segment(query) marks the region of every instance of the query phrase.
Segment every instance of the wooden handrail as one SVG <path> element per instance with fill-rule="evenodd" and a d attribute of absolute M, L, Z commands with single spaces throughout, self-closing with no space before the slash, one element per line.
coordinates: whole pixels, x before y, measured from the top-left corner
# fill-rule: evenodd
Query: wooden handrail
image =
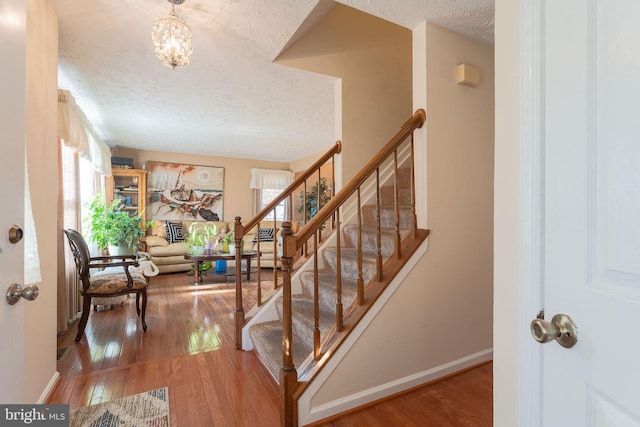
<path fill-rule="evenodd" d="M 330 149 L 311 166 L 301 175 L 296 179 L 285 189 L 250 220 L 244 224 L 244 230 L 249 230 L 259 222 L 279 204 L 291 194 L 315 172 L 330 159 L 336 154 L 341 153 L 342 147 L 341 141 L 336 141 L 335 145 Z"/>
<path fill-rule="evenodd" d="M 401 129 L 351 180 L 304 226 L 296 235 L 296 239 L 298 247 L 312 237 L 313 233 L 324 224 L 343 203 L 355 192 L 398 146 L 410 136 L 415 129 L 421 128 L 426 119 L 426 113 L 424 109 L 418 109 L 409 120 L 405 123 Z"/>

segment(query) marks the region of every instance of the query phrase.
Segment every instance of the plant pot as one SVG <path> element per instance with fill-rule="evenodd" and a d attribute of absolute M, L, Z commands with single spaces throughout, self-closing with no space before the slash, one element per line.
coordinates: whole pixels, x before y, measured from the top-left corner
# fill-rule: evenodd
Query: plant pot
<path fill-rule="evenodd" d="M 236 253 L 236 248 L 235 244 L 230 244 L 229 247 L 229 252 L 232 256 L 233 255 Z M 241 241 L 240 250 L 240 254 L 244 253 L 243 252 L 243 247 L 244 243 L 245 242 Z"/>
<path fill-rule="evenodd" d="M 191 246 L 189 250 L 189 254 L 192 255 L 203 255 L 205 250 L 203 246 Z"/>
<path fill-rule="evenodd" d="M 132 255 L 136 252 L 135 248 L 136 248 L 135 244 L 131 247 L 127 245 L 123 242 L 121 242 L 117 245 L 109 245 L 108 247 L 109 255 L 113 256 Z"/>

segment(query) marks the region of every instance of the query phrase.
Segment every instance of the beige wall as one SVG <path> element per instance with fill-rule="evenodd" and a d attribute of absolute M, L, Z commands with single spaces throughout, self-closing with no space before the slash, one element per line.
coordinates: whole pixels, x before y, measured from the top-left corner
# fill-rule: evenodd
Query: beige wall
<path fill-rule="evenodd" d="M 56 369 L 56 352 L 57 248 L 57 239 L 62 237 L 56 234 L 57 178 L 57 76 L 58 24 L 54 9 L 47 0 L 27 0 L 26 106 L 26 143 L 32 200 L 32 206 L 38 239 L 42 281 L 38 298 L 32 302 L 19 302 L 25 305 L 25 352 L 24 356 L 25 380 L 24 402 L 37 402 L 54 376 Z"/>
<path fill-rule="evenodd" d="M 275 62 L 281 64 L 342 78 L 341 106 L 342 134 L 335 137 L 343 141 L 342 160 L 342 183 L 348 182 L 381 147 L 386 144 L 412 114 L 411 91 L 411 31 L 344 5 L 337 5 L 323 21 L 281 53 Z"/>
<path fill-rule="evenodd" d="M 414 385 L 412 381 L 429 379 L 434 369 L 436 377 L 448 363 L 462 364 L 461 360 L 478 360 L 490 358 L 492 344 L 493 204 L 494 92 L 493 48 L 431 24 L 426 24 L 426 30 L 421 33 L 426 39 L 426 78 L 428 162 L 427 168 L 428 226 L 432 233 L 429 239 L 429 249 L 409 274 L 326 382 L 313 398 L 313 405 L 325 405 L 370 389 L 397 391 L 397 387 Z M 455 84 L 455 67 L 463 61 L 481 69 L 482 85 L 474 89 Z"/>
<path fill-rule="evenodd" d="M 225 167 L 224 175 L 225 179 L 224 187 L 223 220 L 233 224 L 235 216 L 240 216 L 244 222 L 252 218 L 252 192 L 249 187 L 250 179 L 250 168 L 289 170 L 289 163 L 258 160 L 199 155 L 178 153 L 139 150 L 119 148 L 112 148 L 112 156 L 134 158 L 134 167 L 140 169 L 149 161 L 154 161 Z"/>

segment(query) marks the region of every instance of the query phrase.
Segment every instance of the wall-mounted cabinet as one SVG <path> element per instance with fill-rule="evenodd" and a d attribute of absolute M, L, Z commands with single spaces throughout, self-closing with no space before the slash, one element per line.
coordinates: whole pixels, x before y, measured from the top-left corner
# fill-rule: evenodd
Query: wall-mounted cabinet
<path fill-rule="evenodd" d="M 129 211 L 132 215 L 137 214 L 146 222 L 146 170 L 130 169 L 112 169 L 112 175 L 106 178 L 106 202 L 109 203 L 115 199 L 120 200 L 125 210 Z"/>

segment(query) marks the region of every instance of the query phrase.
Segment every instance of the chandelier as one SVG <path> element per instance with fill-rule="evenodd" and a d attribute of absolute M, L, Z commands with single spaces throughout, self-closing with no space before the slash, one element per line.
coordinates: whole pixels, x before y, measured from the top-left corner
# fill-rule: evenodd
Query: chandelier
<path fill-rule="evenodd" d="M 152 31 L 152 38 L 156 56 L 167 66 L 173 69 L 185 67 L 190 63 L 190 59 L 192 52 L 192 46 L 191 42 L 192 36 L 189 26 L 179 19 L 175 11 L 175 5 L 181 4 L 186 0 L 166 0 L 172 4 L 172 9 L 168 17 L 162 17 L 155 20 Z"/>

